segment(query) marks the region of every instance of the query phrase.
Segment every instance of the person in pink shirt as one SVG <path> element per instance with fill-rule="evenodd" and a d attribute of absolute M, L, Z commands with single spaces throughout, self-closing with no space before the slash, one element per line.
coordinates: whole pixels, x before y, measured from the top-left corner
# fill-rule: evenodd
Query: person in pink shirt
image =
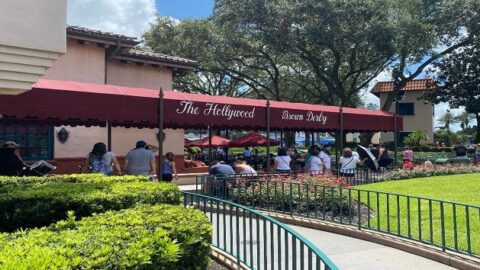
<path fill-rule="evenodd" d="M 406 168 L 410 169 L 413 168 L 414 157 L 414 153 L 409 146 L 406 146 L 406 148 L 404 152 L 403 153 L 403 167 Z"/>

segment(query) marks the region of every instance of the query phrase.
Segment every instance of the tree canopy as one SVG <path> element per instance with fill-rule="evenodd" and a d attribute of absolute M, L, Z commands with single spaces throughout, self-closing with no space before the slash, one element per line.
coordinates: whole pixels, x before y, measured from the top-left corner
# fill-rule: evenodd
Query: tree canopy
<path fill-rule="evenodd" d="M 479 33 L 480 25 L 478 0 L 296 0 L 216 0 L 213 13 L 209 18 L 197 20 L 176 20 L 159 17 L 144 36 L 147 45 L 154 51 L 189 58 L 199 62 L 198 73 L 175 77 L 173 86 L 184 91 L 216 95 L 247 96 L 270 99 L 356 107 L 361 104 L 360 93 L 380 72 L 390 70 L 395 83 L 394 87 L 382 109 L 389 110 L 394 97 L 406 83 L 416 78 L 428 67 L 444 59 L 454 59 L 448 55 L 472 44 Z M 460 78 L 458 74 L 448 73 L 444 69 L 445 78 L 452 76 Z M 447 84 L 446 78 L 440 83 Z M 475 105 L 466 104 L 469 108 Z"/>
<path fill-rule="evenodd" d="M 436 81 L 439 86 L 437 90 L 432 92 L 425 97 L 435 103 L 444 102 L 448 102 L 452 108 L 464 107 L 467 113 L 475 115 L 477 122 L 476 143 L 480 142 L 480 109 L 480 41 L 477 39 L 473 44 L 465 48 L 458 50 L 451 55 L 435 65 L 435 69 L 437 76 Z"/>

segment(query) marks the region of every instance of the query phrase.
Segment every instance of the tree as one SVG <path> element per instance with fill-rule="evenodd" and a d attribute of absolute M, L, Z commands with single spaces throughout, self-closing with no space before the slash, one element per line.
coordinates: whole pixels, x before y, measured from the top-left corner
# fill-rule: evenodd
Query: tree
<path fill-rule="evenodd" d="M 435 69 L 438 75 L 436 81 L 439 86 L 437 90 L 432 92 L 425 97 L 435 103 L 446 102 L 453 108 L 465 107 L 465 112 L 474 115 L 477 122 L 475 140 L 476 144 L 480 142 L 480 80 L 480 41 L 478 38 L 472 45 L 457 51 L 450 56 L 446 58 L 441 62 L 435 65 Z"/>
<path fill-rule="evenodd" d="M 430 65 L 449 55 L 457 49 L 465 47 L 472 43 L 480 28 L 479 5 L 477 0 L 407 0 L 403 1 L 389 0 L 388 4 L 391 14 L 391 23 L 394 27 L 395 37 L 394 42 L 397 49 L 395 63 L 392 68 L 392 75 L 394 86 L 382 108 L 383 111 L 389 111 L 394 99 L 406 84 L 420 75 Z"/>
<path fill-rule="evenodd" d="M 186 92 L 199 93 L 213 95 L 222 95 L 239 97 L 249 94 L 249 88 L 242 82 L 232 77 L 218 64 L 222 61 L 220 52 L 223 52 L 223 46 L 221 32 L 211 21 L 203 19 L 201 20 L 184 20 L 179 22 L 167 17 L 157 17 L 156 22 L 152 24 L 150 30 L 143 34 L 146 45 L 154 51 L 169 55 L 173 55 L 196 60 L 199 64 L 196 73 L 188 74 L 184 74 L 184 76 L 174 76 L 173 87 Z"/>
<path fill-rule="evenodd" d="M 453 114 L 453 113 L 448 110 L 446 112 L 442 114 L 438 120 L 441 125 L 443 125 L 443 128 L 447 130 L 450 130 L 450 125 L 458 122 L 457 120 L 457 116 Z"/>
<path fill-rule="evenodd" d="M 388 14 L 383 7 L 383 1 L 376 0 L 370 1 L 349 1 L 333 0 L 311 1 L 298 1 L 280 0 L 276 1 L 262 0 L 216 0 L 214 15 L 220 23 L 230 23 L 234 25 L 234 29 L 248 30 L 279 55 L 286 54 L 295 54 L 289 60 L 297 62 L 289 67 L 295 74 L 309 76 L 308 84 L 298 86 L 311 97 L 307 100 L 312 102 L 332 105 L 355 106 L 359 103 L 359 92 L 389 64 L 394 51 L 391 42 L 392 38 L 387 21 Z"/>
<path fill-rule="evenodd" d="M 456 119 L 460 124 L 461 129 L 462 127 L 462 131 L 468 130 L 470 127 L 470 125 L 471 121 L 475 119 L 475 116 L 465 111 L 455 117 L 455 121 Z"/>
<path fill-rule="evenodd" d="M 423 145 L 428 141 L 428 137 L 425 131 L 419 130 L 416 131 L 411 133 L 404 139 L 404 144 L 414 148 L 417 148 Z"/>

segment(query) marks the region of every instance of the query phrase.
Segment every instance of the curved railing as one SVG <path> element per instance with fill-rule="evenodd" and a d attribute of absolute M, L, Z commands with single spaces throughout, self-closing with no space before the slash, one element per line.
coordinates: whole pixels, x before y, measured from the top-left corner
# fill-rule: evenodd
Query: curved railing
<path fill-rule="evenodd" d="M 365 229 L 377 231 L 439 247 L 443 250 L 448 250 L 480 258 L 480 207 L 472 205 L 415 196 L 334 186 L 315 185 L 290 181 L 277 181 L 261 180 L 257 178 L 218 178 L 207 176 L 198 180 L 197 191 L 202 193 L 232 201 L 253 208 L 296 216 L 301 216 L 354 226 L 361 230 Z"/>
<path fill-rule="evenodd" d="M 337 266 L 320 250 L 308 240 L 288 226 L 260 212 L 239 204 L 216 198 L 195 193 L 183 192 L 185 206 L 191 205 L 203 211 L 209 218 L 213 227 L 213 235 L 212 244 L 217 248 L 229 254 L 237 259 L 237 263 L 252 269 L 313 269 L 338 270 Z"/>

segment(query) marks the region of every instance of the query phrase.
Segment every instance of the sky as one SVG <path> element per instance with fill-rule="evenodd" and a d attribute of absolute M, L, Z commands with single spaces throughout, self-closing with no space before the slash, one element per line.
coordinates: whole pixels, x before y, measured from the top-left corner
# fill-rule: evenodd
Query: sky
<path fill-rule="evenodd" d="M 136 37 L 140 40 L 143 33 L 149 29 L 149 25 L 154 22 L 156 14 L 163 16 L 168 16 L 175 19 L 198 18 L 208 17 L 212 13 L 214 0 L 68 0 L 67 23 L 70 25 L 76 25 L 99 30 L 112 32 Z M 368 92 L 376 82 L 390 80 L 390 73 L 386 71 L 380 73 L 369 85 L 363 95 L 365 104 L 372 103 L 379 105 L 379 99 Z M 440 104 L 435 106 L 435 113 L 437 118 L 445 112 L 448 108 L 448 104 Z M 461 109 L 451 110 L 454 114 L 462 111 Z M 457 125 L 453 127 L 457 131 L 460 127 Z M 425 76 L 420 74 L 419 79 Z"/>

